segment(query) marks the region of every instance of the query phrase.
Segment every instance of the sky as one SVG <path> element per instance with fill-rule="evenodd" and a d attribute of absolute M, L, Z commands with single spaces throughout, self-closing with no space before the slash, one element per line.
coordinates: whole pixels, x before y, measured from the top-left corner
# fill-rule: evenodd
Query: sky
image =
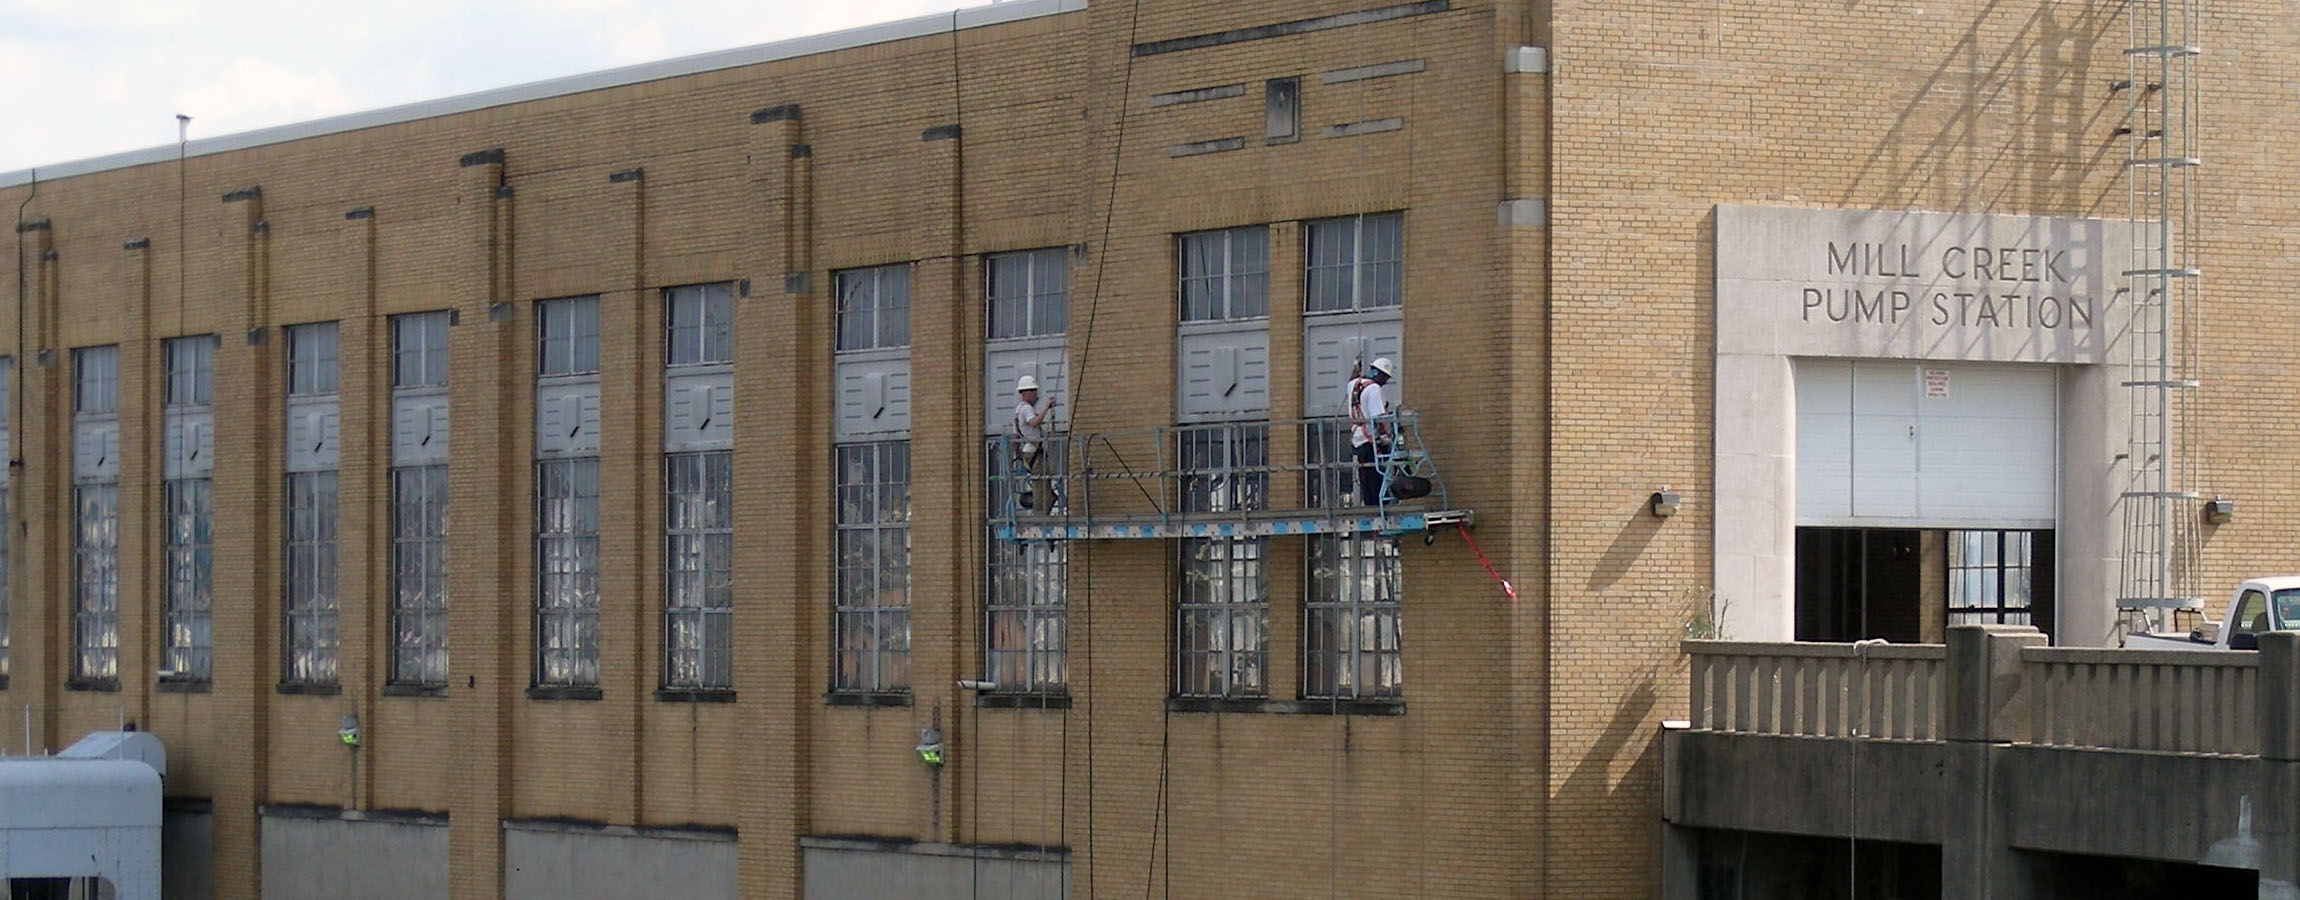
<path fill-rule="evenodd" d="M 985 0 L 369 0 L 0 0 L 0 173 L 177 142 L 177 113 L 191 115 L 190 136 L 196 139 L 637 63 L 790 38 L 978 5 Z"/>

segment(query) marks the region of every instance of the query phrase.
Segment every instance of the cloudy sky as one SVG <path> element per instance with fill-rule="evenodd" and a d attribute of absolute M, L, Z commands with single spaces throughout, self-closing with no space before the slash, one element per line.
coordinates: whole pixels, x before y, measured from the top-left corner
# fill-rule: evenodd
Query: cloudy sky
<path fill-rule="evenodd" d="M 977 5 L 985 0 L 368 0 L 0 0 L 0 172 L 176 142 L 176 113 L 191 114 L 194 139 L 623 65 L 795 37 Z"/>

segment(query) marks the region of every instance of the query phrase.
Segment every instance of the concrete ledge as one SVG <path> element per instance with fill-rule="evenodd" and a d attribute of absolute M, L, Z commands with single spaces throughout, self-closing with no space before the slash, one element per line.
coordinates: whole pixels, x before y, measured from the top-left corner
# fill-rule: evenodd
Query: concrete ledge
<path fill-rule="evenodd" d="M 502 819 L 502 830 L 544 834 L 567 834 L 730 843 L 737 841 L 740 834 L 734 826 L 693 825 L 653 825 L 641 826 L 619 825 L 587 820 L 550 818 Z"/>
<path fill-rule="evenodd" d="M 1672 825 L 1839 837 L 1919 843 L 1941 843 L 1947 814 L 1947 786 L 1943 779 L 1944 743 L 1754 735 L 1670 730 L 1664 734 L 1664 818 Z"/>
<path fill-rule="evenodd" d="M 2201 863 L 2217 843 L 2239 836 L 2243 805 L 2262 803 L 2259 762 L 2253 758 L 2162 753 L 2013 746 L 1998 748 L 1996 778 L 2010 831 L 2006 842 L 2019 849 Z"/>
<path fill-rule="evenodd" d="M 913 841 L 862 836 L 800 836 L 799 843 L 802 848 L 870 852 L 891 852 L 940 857 L 1048 862 L 1063 862 L 1070 857 L 1068 848 L 1027 845 L 972 845 Z"/>

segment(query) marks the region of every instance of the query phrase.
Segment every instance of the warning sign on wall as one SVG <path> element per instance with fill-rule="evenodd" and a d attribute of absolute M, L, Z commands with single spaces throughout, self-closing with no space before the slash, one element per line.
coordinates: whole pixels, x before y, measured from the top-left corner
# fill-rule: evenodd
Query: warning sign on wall
<path fill-rule="evenodd" d="M 1950 371 L 1946 369 L 1923 369 L 1924 395 L 1926 399 L 1947 399 L 1950 395 Z"/>

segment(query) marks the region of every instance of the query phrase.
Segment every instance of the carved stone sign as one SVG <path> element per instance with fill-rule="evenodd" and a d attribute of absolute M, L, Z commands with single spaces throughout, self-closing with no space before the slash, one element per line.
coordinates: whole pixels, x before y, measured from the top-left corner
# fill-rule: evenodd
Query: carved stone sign
<path fill-rule="evenodd" d="M 2123 270 L 2129 259 L 2129 230 L 2125 223 L 2093 219 L 1915 212 L 1721 206 L 1717 209 L 1716 280 L 1719 352 L 1733 354 L 2088 363 L 2105 363 L 2124 330 L 2128 304 Z"/>

